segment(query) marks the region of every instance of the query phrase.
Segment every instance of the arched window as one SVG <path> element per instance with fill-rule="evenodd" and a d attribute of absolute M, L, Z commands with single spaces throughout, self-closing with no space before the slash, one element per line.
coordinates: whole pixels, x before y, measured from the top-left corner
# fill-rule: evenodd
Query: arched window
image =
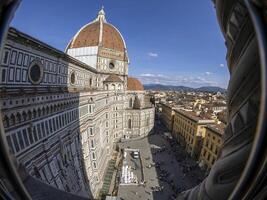
<path fill-rule="evenodd" d="M 16 118 L 17 118 L 16 122 L 17 120 L 17 123 L 21 123 L 21 114 L 19 113 L 18 112 Z"/>
<path fill-rule="evenodd" d="M 96 86 L 99 87 L 99 78 L 97 76 L 96 81 Z"/>
<path fill-rule="evenodd" d="M 49 108 L 50 107 L 46 106 L 46 114 L 49 114 Z"/>
<path fill-rule="evenodd" d="M 38 113 L 38 117 L 41 117 L 42 113 L 41 109 L 39 107 L 37 111 Z"/>
<path fill-rule="evenodd" d="M 112 84 L 111 87 L 112 90 L 115 90 L 115 84 Z"/>
<path fill-rule="evenodd" d="M 28 111 L 28 120 L 31 120 L 32 119 L 32 115 L 31 111 Z"/>
<path fill-rule="evenodd" d="M 132 102 L 133 104 L 132 99 L 133 98 L 130 98 L 129 103 L 129 107 L 132 108 Z"/>
<path fill-rule="evenodd" d="M 25 111 L 23 111 L 22 116 L 23 121 L 24 123 L 27 119 L 27 115 Z"/>
<path fill-rule="evenodd" d="M 95 144 L 94 146 L 94 140 L 91 140 L 91 148 L 94 148 Z"/>
<path fill-rule="evenodd" d="M 57 105 L 54 105 L 54 112 L 58 111 L 57 110 Z"/>
<path fill-rule="evenodd" d="M 131 129 L 132 127 L 132 123 L 130 118 L 128 121 L 128 128 Z"/>
<path fill-rule="evenodd" d="M 75 72 L 72 72 L 70 76 L 70 82 L 71 84 L 75 84 L 76 78 Z"/>
<path fill-rule="evenodd" d="M 5 114 L 3 122 L 4 126 L 5 127 L 9 127 L 9 119 Z"/>
<path fill-rule="evenodd" d="M 115 66 L 113 62 L 110 62 L 109 65 L 109 67 L 111 70 L 114 69 Z"/>
<path fill-rule="evenodd" d="M 15 116 L 12 114 L 10 118 L 10 125 L 15 125 Z"/>
<path fill-rule="evenodd" d="M 108 90 L 108 84 L 105 85 L 105 90 Z"/>
<path fill-rule="evenodd" d="M 42 110 L 42 115 L 45 115 L 45 107 L 43 107 Z"/>
<path fill-rule="evenodd" d="M 37 113 L 35 109 L 33 111 L 33 118 L 36 118 L 37 117 Z"/>
<path fill-rule="evenodd" d="M 121 90 L 121 84 L 118 85 L 118 90 Z"/>
<path fill-rule="evenodd" d="M 90 88 L 92 85 L 92 77 L 91 79 L 90 77 L 89 82 Z"/>

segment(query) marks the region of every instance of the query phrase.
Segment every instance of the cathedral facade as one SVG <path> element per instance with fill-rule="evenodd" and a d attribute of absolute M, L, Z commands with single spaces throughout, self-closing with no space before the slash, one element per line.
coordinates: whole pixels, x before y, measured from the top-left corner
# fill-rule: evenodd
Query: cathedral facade
<path fill-rule="evenodd" d="M 84 196 L 97 196 L 102 186 L 104 175 L 107 165 L 111 158 L 117 142 L 147 136 L 154 126 L 154 107 L 146 96 L 142 84 L 136 79 L 128 76 L 128 70 L 129 60 L 125 42 L 118 29 L 106 21 L 105 12 L 101 9 L 96 19 L 82 27 L 70 41 L 64 53 L 36 39 L 13 28 L 10 28 L 1 62 L 0 75 L 0 102 L 7 141 L 13 154 L 32 176 L 44 182 L 62 190 Z"/>

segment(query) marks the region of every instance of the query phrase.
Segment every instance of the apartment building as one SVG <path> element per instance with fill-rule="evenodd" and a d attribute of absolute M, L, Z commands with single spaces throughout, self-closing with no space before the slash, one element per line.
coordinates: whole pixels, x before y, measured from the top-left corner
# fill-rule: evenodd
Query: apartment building
<path fill-rule="evenodd" d="M 201 154 L 199 159 L 200 163 L 200 165 L 209 170 L 217 159 L 218 155 L 219 157 L 221 146 L 222 148 L 222 135 L 224 131 L 225 125 L 222 123 L 218 124 L 208 125 L 206 127 L 206 132 L 202 147 Z"/>
<path fill-rule="evenodd" d="M 161 103 L 162 112 L 161 115 L 161 119 L 163 123 L 167 128 L 170 131 L 172 131 L 173 127 L 173 121 L 174 117 L 173 119 L 175 113 L 174 110 L 171 105 Z"/>
<path fill-rule="evenodd" d="M 205 114 L 196 113 L 191 111 L 175 110 L 174 109 L 174 114 L 173 125 L 172 134 L 191 156 L 195 158 L 198 158 L 201 152 L 202 144 L 206 134 L 206 130 L 205 127 L 210 124 L 214 124 L 216 122 L 215 121 Z"/>

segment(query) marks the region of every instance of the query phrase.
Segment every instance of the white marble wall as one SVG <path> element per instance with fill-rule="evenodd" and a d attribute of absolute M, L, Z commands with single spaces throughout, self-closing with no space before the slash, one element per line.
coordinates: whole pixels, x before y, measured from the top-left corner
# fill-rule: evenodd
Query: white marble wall
<path fill-rule="evenodd" d="M 11 150 L 20 162 L 25 165 L 31 175 L 59 189 L 86 196 L 90 193 L 95 197 L 101 188 L 104 174 L 107 164 L 111 157 L 115 143 L 125 137 L 129 138 L 147 135 L 153 127 L 154 121 L 154 108 L 144 108 L 144 91 L 138 92 L 127 92 L 125 85 L 121 90 L 109 91 L 104 89 L 103 82 L 107 75 L 97 73 L 94 69 L 68 57 L 63 53 L 38 43 L 32 38 L 25 38 L 19 36 L 15 39 L 9 36 L 0 68 L 0 88 L 1 92 L 0 103 L 7 139 Z M 35 85 L 31 83 L 28 77 L 30 61 L 39 60 L 44 73 L 40 83 Z M 128 106 L 130 97 L 134 99 L 135 94 L 139 97 L 143 108 L 135 111 Z M 128 119 L 132 119 L 132 126 L 128 128 Z M 74 72 L 76 81 L 72 82 L 71 77 Z M 123 70 L 122 74 L 127 72 Z"/>

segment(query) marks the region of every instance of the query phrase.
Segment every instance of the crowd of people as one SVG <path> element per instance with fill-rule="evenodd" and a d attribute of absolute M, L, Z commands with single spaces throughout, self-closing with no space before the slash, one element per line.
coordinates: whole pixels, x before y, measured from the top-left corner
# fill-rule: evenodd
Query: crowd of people
<path fill-rule="evenodd" d="M 161 133 L 167 132 L 167 129 L 159 122 L 161 121 L 156 121 L 156 125 L 154 134 L 161 134 L 159 135 L 169 142 L 170 148 L 168 148 L 164 145 L 157 149 L 152 148 L 152 154 L 156 155 L 164 152 L 171 156 L 172 153 L 173 160 L 169 160 L 171 164 L 175 162 L 174 159 L 178 162 L 179 167 L 183 174 L 183 176 L 179 179 L 180 184 L 175 184 L 175 182 L 171 176 L 170 177 L 170 172 L 166 171 L 164 165 L 164 161 L 155 162 L 155 168 L 156 166 L 158 173 L 159 171 L 159 177 L 158 175 L 159 180 L 169 184 L 170 188 L 172 188 L 173 192 L 176 194 L 187 189 L 199 184 L 205 177 L 206 175 L 205 171 L 201 170 L 197 163 L 178 143 L 175 139 L 167 136 Z M 185 182 L 189 184 L 182 184 L 181 182 L 185 183 Z"/>

